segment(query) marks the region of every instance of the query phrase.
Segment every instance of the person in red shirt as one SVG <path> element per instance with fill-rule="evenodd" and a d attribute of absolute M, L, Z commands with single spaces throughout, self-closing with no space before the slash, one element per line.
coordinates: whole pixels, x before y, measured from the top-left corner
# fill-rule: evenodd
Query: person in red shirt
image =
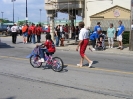
<path fill-rule="evenodd" d="M 48 27 L 47 33 L 50 33 L 50 24 Z"/>
<path fill-rule="evenodd" d="M 32 23 L 31 29 L 32 39 L 32 43 L 35 44 L 35 35 L 36 33 L 35 28 L 36 28 L 34 23 Z"/>
<path fill-rule="evenodd" d="M 23 42 L 24 44 L 27 43 L 28 32 L 28 28 L 29 28 L 28 24 L 24 24 L 26 25 L 22 28 L 23 38 Z"/>
<path fill-rule="evenodd" d="M 29 26 L 28 31 L 28 35 L 27 42 L 31 43 L 31 35 L 32 33 L 31 26 Z"/>
<path fill-rule="evenodd" d="M 40 49 L 40 52 L 41 56 L 40 54 L 41 58 L 39 61 L 40 62 L 45 62 L 46 61 L 45 57 L 44 52 L 48 55 L 50 55 L 54 54 L 56 50 L 55 47 L 54 43 L 51 38 L 51 35 L 48 33 L 46 36 L 46 40 L 43 45 L 44 45 L 44 47 Z M 46 48 L 45 49 L 45 47 L 46 47 Z M 45 59 L 45 60 L 44 61 L 44 59 Z"/>
<path fill-rule="evenodd" d="M 41 24 L 39 24 L 37 28 L 36 26 L 36 32 L 37 38 L 37 42 L 40 43 L 41 36 L 42 30 Z"/>

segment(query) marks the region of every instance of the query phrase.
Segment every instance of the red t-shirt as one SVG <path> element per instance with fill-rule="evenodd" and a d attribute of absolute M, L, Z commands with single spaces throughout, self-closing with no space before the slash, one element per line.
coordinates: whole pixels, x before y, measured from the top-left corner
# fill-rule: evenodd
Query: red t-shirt
<path fill-rule="evenodd" d="M 50 33 L 50 27 L 49 25 L 47 32 Z"/>
<path fill-rule="evenodd" d="M 55 46 L 52 41 L 48 40 L 46 40 L 46 42 L 44 44 L 48 50 L 48 52 L 53 53 L 56 51 Z"/>
<path fill-rule="evenodd" d="M 42 29 L 40 26 L 36 28 L 36 33 L 37 35 L 41 35 Z"/>
<path fill-rule="evenodd" d="M 28 35 L 31 35 L 32 33 L 31 27 L 29 27 L 28 30 Z"/>
<path fill-rule="evenodd" d="M 68 33 L 68 27 L 64 27 L 64 31 Z"/>
<path fill-rule="evenodd" d="M 31 26 L 31 27 L 32 34 L 36 34 L 35 31 L 36 33 L 35 29 L 36 27 L 35 26 Z"/>

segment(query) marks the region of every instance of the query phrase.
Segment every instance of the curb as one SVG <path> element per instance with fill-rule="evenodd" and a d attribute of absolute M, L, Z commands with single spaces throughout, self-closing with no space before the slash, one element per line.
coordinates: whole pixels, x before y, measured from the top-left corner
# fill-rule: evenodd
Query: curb
<path fill-rule="evenodd" d="M 128 51 L 124 52 L 126 51 L 116 52 L 110 51 L 112 52 L 108 51 L 109 52 L 103 51 L 92 51 L 95 53 L 104 54 L 102 53 L 106 54 L 104 53 L 109 54 L 111 54 L 115 55 L 113 54 L 120 55 L 126 55 L 133 56 L 133 51 Z M 56 47 L 57 50 L 70 51 L 76 51 L 76 47 L 72 49 L 72 48 L 69 49 L 65 47 L 64 48 L 62 47 Z M 86 51 L 89 51 L 88 47 Z"/>

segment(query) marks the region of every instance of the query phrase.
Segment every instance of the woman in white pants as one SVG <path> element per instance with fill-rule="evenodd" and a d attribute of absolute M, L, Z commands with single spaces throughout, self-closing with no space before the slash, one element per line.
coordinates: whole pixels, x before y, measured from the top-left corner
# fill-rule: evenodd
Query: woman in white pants
<path fill-rule="evenodd" d="M 114 40 L 116 31 L 115 28 L 114 28 L 112 23 L 111 22 L 109 29 L 108 27 L 107 34 L 108 40 L 109 48 L 113 48 Z"/>

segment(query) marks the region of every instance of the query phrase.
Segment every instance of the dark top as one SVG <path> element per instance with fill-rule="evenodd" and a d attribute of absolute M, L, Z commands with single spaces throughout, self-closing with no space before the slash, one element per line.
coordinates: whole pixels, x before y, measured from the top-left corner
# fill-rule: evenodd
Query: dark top
<path fill-rule="evenodd" d="M 56 29 L 58 37 L 60 37 L 60 28 L 55 27 L 57 28 Z"/>

